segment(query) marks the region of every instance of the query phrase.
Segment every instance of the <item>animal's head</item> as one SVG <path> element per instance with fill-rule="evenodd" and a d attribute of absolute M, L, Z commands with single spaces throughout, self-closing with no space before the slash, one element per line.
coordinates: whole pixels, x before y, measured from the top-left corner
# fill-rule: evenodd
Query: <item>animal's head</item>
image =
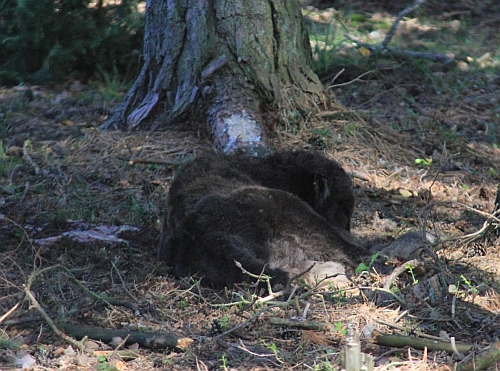
<path fill-rule="evenodd" d="M 290 153 L 290 157 L 288 160 L 296 170 L 294 180 L 301 188 L 299 196 L 310 204 L 317 213 L 321 215 L 331 224 L 339 228 L 350 230 L 350 222 L 354 209 L 354 205 L 355 201 L 352 189 L 352 181 L 341 166 L 336 162 L 328 159 L 318 153 L 302 151 Z"/>
<path fill-rule="evenodd" d="M 315 210 L 334 226 L 348 230 L 350 230 L 350 223 L 354 208 L 355 199 L 352 190 L 352 184 L 349 178 L 341 168 L 336 177 L 332 178 L 330 174 L 326 175 L 319 173 L 314 174 L 313 188 L 314 190 L 314 204 L 312 205 Z"/>

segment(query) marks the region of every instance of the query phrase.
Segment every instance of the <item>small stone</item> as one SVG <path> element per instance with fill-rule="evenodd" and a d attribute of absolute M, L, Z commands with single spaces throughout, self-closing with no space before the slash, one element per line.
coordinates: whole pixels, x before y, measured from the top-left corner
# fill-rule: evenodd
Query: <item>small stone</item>
<path fill-rule="evenodd" d="M 22 157 L 23 155 L 23 151 L 21 147 L 16 146 L 12 146 L 8 148 L 6 152 L 7 156 L 16 157 Z"/>
<path fill-rule="evenodd" d="M 95 342 L 96 341 L 87 340 L 85 343 L 85 348 L 90 351 L 94 351 L 99 349 L 100 347 L 99 343 Z"/>

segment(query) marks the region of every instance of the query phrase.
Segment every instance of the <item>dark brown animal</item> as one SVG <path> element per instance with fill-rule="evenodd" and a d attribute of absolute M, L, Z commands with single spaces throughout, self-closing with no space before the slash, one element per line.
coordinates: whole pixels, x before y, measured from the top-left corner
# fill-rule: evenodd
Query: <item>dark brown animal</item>
<path fill-rule="evenodd" d="M 313 261 L 336 261 L 347 267 L 354 267 L 366 253 L 364 249 L 349 241 L 348 231 L 354 206 L 351 181 L 340 165 L 315 153 L 300 151 L 271 154 L 263 159 L 240 156 L 211 155 L 197 159 L 180 171 L 172 183 L 167 202 L 167 216 L 164 226 L 161 248 L 162 255 L 173 268 L 176 276 L 185 276 L 198 273 L 206 284 L 216 287 L 229 286 L 244 279 L 240 269 L 236 267 L 234 261 L 239 261 L 246 270 L 257 274 L 264 271 L 274 277 L 274 283 L 286 284 L 292 274 L 303 268 L 306 263 Z"/>

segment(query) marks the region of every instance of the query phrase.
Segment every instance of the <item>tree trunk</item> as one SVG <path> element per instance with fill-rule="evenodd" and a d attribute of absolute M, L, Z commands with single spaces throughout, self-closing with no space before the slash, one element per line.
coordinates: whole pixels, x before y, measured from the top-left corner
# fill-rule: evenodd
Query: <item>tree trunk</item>
<path fill-rule="evenodd" d="M 302 99 L 309 94 L 319 99 L 324 91 L 321 83 L 310 67 L 311 53 L 308 36 L 303 24 L 299 0 L 148 0 L 146 8 L 146 24 L 142 71 L 122 103 L 102 127 L 134 130 L 156 128 L 177 122 L 206 121 L 213 134 L 216 146 L 226 152 L 239 148 L 250 148 L 267 147 L 262 122 L 262 114 L 268 110 L 276 109 L 286 86 L 294 86 L 301 94 L 294 94 L 293 99 Z"/>

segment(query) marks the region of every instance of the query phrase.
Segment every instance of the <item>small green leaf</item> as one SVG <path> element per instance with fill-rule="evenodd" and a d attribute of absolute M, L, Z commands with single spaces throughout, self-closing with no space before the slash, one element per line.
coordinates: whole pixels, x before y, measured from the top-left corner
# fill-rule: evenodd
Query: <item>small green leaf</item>
<path fill-rule="evenodd" d="M 432 158 L 426 158 L 428 159 L 420 158 L 416 158 L 415 160 L 415 164 L 419 165 L 430 166 L 432 163 Z"/>

